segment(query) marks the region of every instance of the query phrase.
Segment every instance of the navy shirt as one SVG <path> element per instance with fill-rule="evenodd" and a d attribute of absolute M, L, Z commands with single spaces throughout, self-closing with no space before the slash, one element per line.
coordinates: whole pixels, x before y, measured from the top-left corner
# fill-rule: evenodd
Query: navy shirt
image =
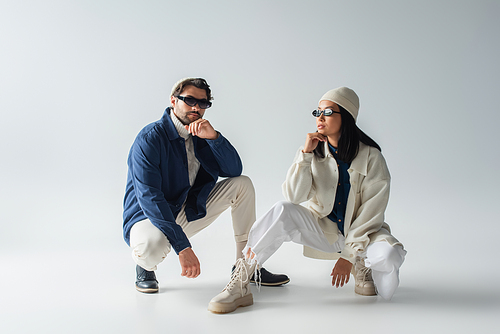
<path fill-rule="evenodd" d="M 338 158 L 338 149 L 333 147 L 332 145 L 328 144 L 330 151 L 337 162 L 339 179 L 337 186 L 335 199 L 334 206 L 332 212 L 328 216 L 329 219 L 337 223 L 339 229 L 344 236 L 344 222 L 348 196 L 350 189 L 350 177 L 348 171 L 350 167 L 350 163 L 346 163 L 342 161 Z"/>

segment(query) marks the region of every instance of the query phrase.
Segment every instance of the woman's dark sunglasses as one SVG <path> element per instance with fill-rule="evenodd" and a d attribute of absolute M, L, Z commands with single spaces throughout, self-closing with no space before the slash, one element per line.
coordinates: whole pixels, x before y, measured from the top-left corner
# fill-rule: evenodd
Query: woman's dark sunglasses
<path fill-rule="evenodd" d="M 331 109 L 326 109 L 324 110 L 313 110 L 312 115 L 316 117 L 320 117 L 322 113 L 323 114 L 326 116 L 329 116 L 335 113 L 341 114 L 340 113 L 339 111 L 335 111 Z"/>
<path fill-rule="evenodd" d="M 199 107 L 199 108 L 204 109 L 210 108 L 212 105 L 212 103 L 206 99 L 198 99 L 191 97 L 179 96 L 175 96 L 179 99 L 183 101 L 189 106 L 194 107 L 197 103 Z"/>

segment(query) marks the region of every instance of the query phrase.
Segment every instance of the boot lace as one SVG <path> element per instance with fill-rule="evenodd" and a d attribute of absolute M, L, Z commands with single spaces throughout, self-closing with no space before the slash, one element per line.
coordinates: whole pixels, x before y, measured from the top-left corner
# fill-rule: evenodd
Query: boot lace
<path fill-rule="evenodd" d="M 151 271 L 143 270 L 140 274 L 138 278 L 143 280 L 148 281 L 156 280 L 155 272 L 153 271 Z"/>
<path fill-rule="evenodd" d="M 359 280 L 360 280 L 364 283 L 373 281 L 371 273 L 372 271 L 371 269 L 363 266 L 358 271 L 357 275 Z"/>
<path fill-rule="evenodd" d="M 240 285 L 241 290 L 242 288 L 243 290 L 243 282 L 246 282 L 250 280 L 250 277 L 251 273 L 249 273 L 247 266 L 244 259 L 240 258 L 236 263 L 234 271 L 232 272 L 230 281 L 222 291 L 228 290 L 230 291 L 235 286 L 238 281 Z"/>

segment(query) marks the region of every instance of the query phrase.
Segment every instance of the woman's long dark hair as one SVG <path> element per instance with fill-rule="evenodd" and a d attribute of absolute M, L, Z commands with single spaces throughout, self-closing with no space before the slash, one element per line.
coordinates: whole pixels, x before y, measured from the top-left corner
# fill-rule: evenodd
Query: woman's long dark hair
<path fill-rule="evenodd" d="M 347 163 L 352 162 L 357 155 L 359 150 L 359 141 L 369 146 L 372 146 L 381 151 L 380 146 L 371 138 L 356 126 L 354 119 L 351 114 L 340 105 L 338 105 L 340 110 L 342 123 L 341 124 L 341 133 L 338 144 L 338 155 L 340 160 Z M 314 154 L 322 158 L 325 158 L 324 145 L 318 145 L 314 151 Z"/>

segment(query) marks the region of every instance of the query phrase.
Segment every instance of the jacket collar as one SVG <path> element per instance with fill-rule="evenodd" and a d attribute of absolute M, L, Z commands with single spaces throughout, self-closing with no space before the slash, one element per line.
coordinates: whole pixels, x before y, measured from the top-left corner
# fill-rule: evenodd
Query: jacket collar
<path fill-rule="evenodd" d="M 359 150 L 357 155 L 351 164 L 350 169 L 357 172 L 362 175 L 366 176 L 367 174 L 367 167 L 368 163 L 367 163 L 369 155 L 369 146 L 361 142 L 360 142 L 359 146 Z"/>
<path fill-rule="evenodd" d="M 171 108 L 167 107 L 161 119 L 161 122 L 164 126 L 167 136 L 170 141 L 180 138 L 180 136 L 174 125 L 172 120 L 170 116 Z"/>
<path fill-rule="evenodd" d="M 359 150 L 357 155 L 350 165 L 349 171 L 354 171 L 365 176 L 367 175 L 367 163 L 369 155 L 369 146 L 361 142 L 360 142 L 359 146 Z M 324 152 L 327 152 L 324 158 L 329 157 L 334 159 L 333 155 L 329 152 L 328 142 L 324 142 Z M 322 158 L 318 160 L 323 160 Z"/>

